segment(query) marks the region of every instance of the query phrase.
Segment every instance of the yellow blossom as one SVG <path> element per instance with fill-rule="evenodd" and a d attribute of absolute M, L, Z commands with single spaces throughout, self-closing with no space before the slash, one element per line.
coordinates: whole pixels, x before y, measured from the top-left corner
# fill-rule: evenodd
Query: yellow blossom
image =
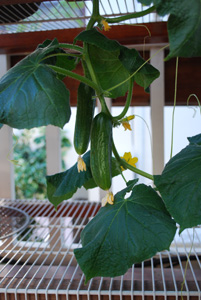
<path fill-rule="evenodd" d="M 77 163 L 77 167 L 79 174 L 80 172 L 81 171 L 86 171 L 86 165 L 84 161 L 80 155 L 78 157 Z"/>
<path fill-rule="evenodd" d="M 114 197 L 113 193 L 108 190 L 106 195 L 102 200 L 102 207 L 106 205 L 108 203 L 111 205 L 115 204 L 114 203 Z"/>
<path fill-rule="evenodd" d="M 120 157 L 123 159 L 129 164 L 134 167 L 136 167 L 136 163 L 138 162 L 138 158 L 136 157 L 134 157 L 132 158 L 131 152 L 125 152 L 123 157 Z M 123 168 L 122 166 L 122 170 L 126 170 Z"/>
<path fill-rule="evenodd" d="M 127 130 L 131 130 L 129 131 L 133 130 L 131 129 L 131 125 L 127 122 L 122 122 L 122 126 L 124 127 L 125 131 Z"/>
<path fill-rule="evenodd" d="M 134 115 L 129 115 L 131 116 L 126 117 L 127 121 L 133 120 L 135 117 Z"/>
<path fill-rule="evenodd" d="M 103 26 L 105 31 L 109 31 L 111 27 L 109 26 L 108 22 L 103 19 L 101 22 Z"/>
<path fill-rule="evenodd" d="M 131 131 L 132 130 L 130 125 L 129 122 L 130 121 L 133 119 L 134 119 L 135 116 L 133 115 L 126 117 L 121 120 L 120 122 L 121 122 L 123 127 L 124 127 L 125 130 L 130 130 Z"/>

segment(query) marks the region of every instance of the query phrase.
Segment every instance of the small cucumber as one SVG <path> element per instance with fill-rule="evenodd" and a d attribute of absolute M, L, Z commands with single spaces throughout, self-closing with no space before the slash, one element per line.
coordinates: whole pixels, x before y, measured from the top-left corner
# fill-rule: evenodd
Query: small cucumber
<path fill-rule="evenodd" d="M 79 155 L 81 155 L 86 152 L 87 149 L 89 144 L 91 131 L 91 128 L 94 112 L 96 101 L 93 97 L 95 94 L 94 90 L 90 87 L 84 84 L 85 83 L 80 83 L 79 88 L 78 86 L 77 106 L 76 121 L 75 125 L 74 140 L 74 147 L 76 151 Z"/>
<path fill-rule="evenodd" d="M 104 190 L 108 190 L 111 186 L 112 178 L 111 166 L 112 156 L 112 121 L 105 113 L 101 112 L 95 117 L 92 123 L 91 141 L 90 164 L 92 175 L 94 180 L 99 187 Z"/>

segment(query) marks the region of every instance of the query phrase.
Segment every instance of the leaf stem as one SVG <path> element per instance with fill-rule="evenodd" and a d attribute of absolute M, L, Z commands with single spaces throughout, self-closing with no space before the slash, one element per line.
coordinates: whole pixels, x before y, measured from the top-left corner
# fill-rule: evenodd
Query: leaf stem
<path fill-rule="evenodd" d="M 59 46 L 61 48 L 72 49 L 78 51 L 82 53 L 83 52 L 83 48 L 79 46 L 71 44 L 63 43 L 59 43 L 58 47 Z"/>
<path fill-rule="evenodd" d="M 102 112 L 106 113 L 112 120 L 112 116 L 109 110 L 105 101 L 105 99 L 103 95 L 101 95 L 103 94 L 99 95 L 99 97 L 98 97 L 100 101 L 101 105 Z"/>
<path fill-rule="evenodd" d="M 113 153 L 115 157 L 120 164 L 122 166 L 126 169 L 128 169 L 144 177 L 152 180 L 153 182 L 154 178 L 153 175 L 150 174 L 139 169 L 134 167 L 128 163 L 123 159 L 120 157 L 118 153 L 114 144 L 114 140 L 112 146 Z"/>
<path fill-rule="evenodd" d="M 105 18 L 105 21 L 109 23 L 117 23 L 127 20 L 135 18 L 138 18 L 146 15 L 151 13 L 151 12 L 155 11 L 155 6 L 153 6 L 143 11 L 131 13 L 132 14 L 121 16 L 122 17 L 109 18 Z"/>
<path fill-rule="evenodd" d="M 97 84 L 85 77 L 68 70 L 55 66 L 54 66 L 47 64 L 46 66 L 50 67 L 51 69 L 60 74 L 65 75 L 77 80 L 86 84 L 94 89 L 94 90 L 99 91 L 99 86 L 98 88 Z"/>
<path fill-rule="evenodd" d="M 78 57 L 78 58 L 82 57 L 82 54 L 67 53 L 54 53 L 56 54 L 51 54 L 47 56 L 46 56 L 42 59 L 40 61 L 41 63 L 44 59 L 45 60 L 52 57 L 63 56 Z"/>
<path fill-rule="evenodd" d="M 91 17 L 87 26 L 86 29 L 87 30 L 91 29 L 98 20 L 100 18 L 99 7 L 99 0 L 93 0 L 93 9 Z"/>
<path fill-rule="evenodd" d="M 128 95 L 127 96 L 126 103 L 124 107 L 124 108 L 120 114 L 112 118 L 114 120 L 112 121 L 117 121 L 123 118 L 126 114 L 130 106 L 132 98 L 133 86 L 133 80 L 134 79 L 130 78 L 129 83 Z"/>

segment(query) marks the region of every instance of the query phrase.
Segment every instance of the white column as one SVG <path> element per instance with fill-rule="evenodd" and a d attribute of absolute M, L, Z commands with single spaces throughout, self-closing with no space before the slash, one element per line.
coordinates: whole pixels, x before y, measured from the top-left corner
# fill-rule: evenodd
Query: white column
<path fill-rule="evenodd" d="M 161 51 L 154 56 L 154 55 L 160 48 L 152 48 L 150 52 L 151 60 L 151 64 L 155 67 L 160 71 L 160 77 L 153 82 L 151 86 L 150 94 L 151 110 L 152 133 L 153 149 L 153 174 L 160 174 L 164 167 L 164 114 L 165 94 L 164 90 L 165 90 L 164 66 L 164 51 Z"/>
<path fill-rule="evenodd" d="M 13 159 L 13 153 L 12 148 L 13 144 L 12 139 L 12 128 L 6 125 L 4 125 L 0 130 L 0 145 L 1 143 L 0 152 L 0 198 L 9 198 L 13 199 L 15 198 L 14 177 L 14 166 L 12 162 L 9 161 Z M 7 55 L 0 55 L 0 77 L 2 77 L 6 72 L 9 68 L 9 60 Z"/>
<path fill-rule="evenodd" d="M 47 171 L 47 175 L 53 175 L 53 174 L 61 172 L 61 145 L 60 128 L 57 127 L 52 125 L 48 125 L 46 128 L 46 155 Z"/>

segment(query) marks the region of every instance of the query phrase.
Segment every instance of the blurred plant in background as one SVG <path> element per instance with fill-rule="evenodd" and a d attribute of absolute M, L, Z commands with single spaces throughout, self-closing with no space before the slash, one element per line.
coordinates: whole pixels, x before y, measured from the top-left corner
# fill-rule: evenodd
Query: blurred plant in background
<path fill-rule="evenodd" d="M 15 168 L 15 191 L 17 199 L 27 199 L 32 198 L 42 199 L 47 198 L 46 193 L 46 154 L 45 133 L 45 129 L 46 128 L 42 127 L 38 129 L 26 130 L 20 131 L 18 135 L 14 135 L 14 161 L 16 161 Z M 61 134 L 62 158 L 62 169 L 66 168 L 64 157 L 66 154 L 69 147 L 71 147 L 71 144 L 68 138 L 64 134 Z"/>

